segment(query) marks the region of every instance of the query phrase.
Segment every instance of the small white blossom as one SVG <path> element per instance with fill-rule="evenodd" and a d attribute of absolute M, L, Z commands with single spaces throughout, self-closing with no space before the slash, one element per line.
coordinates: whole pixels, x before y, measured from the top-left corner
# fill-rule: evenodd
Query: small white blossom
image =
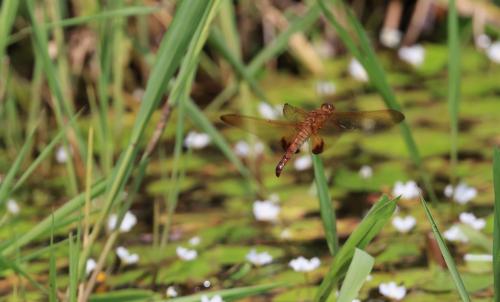
<path fill-rule="evenodd" d="M 405 183 L 401 182 L 402 181 L 397 181 L 394 186 L 392 193 L 395 196 L 401 196 L 402 199 L 414 199 L 419 197 L 421 193 L 421 190 L 417 185 L 415 181 L 409 181 Z"/>
<path fill-rule="evenodd" d="M 478 49 L 485 50 L 489 48 L 491 44 L 491 39 L 488 35 L 484 34 L 481 34 L 475 38 L 475 44 Z"/>
<path fill-rule="evenodd" d="M 449 198 L 451 198 L 456 202 L 463 205 L 467 203 L 473 199 L 477 196 L 477 190 L 473 187 L 469 186 L 465 183 L 461 181 L 454 189 L 451 184 L 446 186 L 444 191 L 444 195 Z"/>
<path fill-rule="evenodd" d="M 401 233 L 406 233 L 413 229 L 416 224 L 416 219 L 412 216 L 407 216 L 403 218 L 399 216 L 397 216 L 392 219 L 392 224 L 396 230 L 397 230 Z"/>
<path fill-rule="evenodd" d="M 69 157 L 65 147 L 63 146 L 61 146 L 57 149 L 56 154 L 56 161 L 61 164 L 65 163 L 67 162 Z"/>
<path fill-rule="evenodd" d="M 425 49 L 420 45 L 417 44 L 412 46 L 406 47 L 401 47 L 398 52 L 398 55 L 400 59 L 416 67 L 420 66 L 424 61 L 425 55 Z"/>
<path fill-rule="evenodd" d="M 359 81 L 366 82 L 368 81 L 368 75 L 366 71 L 362 65 L 361 66 L 360 62 L 353 58 L 350 63 L 348 69 L 349 74 L 355 79 Z"/>
<path fill-rule="evenodd" d="M 136 217 L 132 212 L 128 211 L 127 211 L 124 216 L 120 226 L 120 232 L 125 233 L 125 232 L 129 232 L 132 228 L 137 222 L 137 218 Z M 113 230 L 115 229 L 117 222 L 118 218 L 118 214 L 111 214 L 108 219 L 108 230 L 112 231 Z"/>
<path fill-rule="evenodd" d="M 493 260 L 493 256 L 490 254 L 465 254 L 464 257 L 464 261 L 473 262 L 492 262 Z"/>
<path fill-rule="evenodd" d="M 493 43 L 487 48 L 486 53 L 489 59 L 494 62 L 496 63 L 500 63 L 500 41 L 497 41 Z"/>
<path fill-rule="evenodd" d="M 176 253 L 178 257 L 182 260 L 187 261 L 191 261 L 197 258 L 198 255 L 196 250 L 194 250 L 182 247 L 183 246 L 178 246 L 176 249 Z"/>
<path fill-rule="evenodd" d="M 264 145 L 262 142 L 258 141 L 251 145 L 244 141 L 238 141 L 234 147 L 234 150 L 237 155 L 241 157 L 248 157 L 251 155 L 258 155 L 263 153 L 264 149 Z"/>
<path fill-rule="evenodd" d="M 266 221 L 273 222 L 277 221 L 279 216 L 280 210 L 280 206 L 275 203 L 276 202 L 268 201 L 267 200 L 261 201 L 258 200 L 254 202 L 253 207 L 253 213 L 256 219 L 260 221 Z"/>
<path fill-rule="evenodd" d="M 485 220 L 481 218 L 476 218 L 474 214 L 465 212 L 459 215 L 460 222 L 461 222 L 470 226 L 476 230 L 480 230 L 484 228 L 486 224 Z"/>
<path fill-rule="evenodd" d="M 389 48 L 393 48 L 397 47 L 400 43 L 401 42 L 402 34 L 398 29 L 392 28 L 383 28 L 380 33 L 379 39 L 382 45 Z"/>
<path fill-rule="evenodd" d="M 387 283 L 381 283 L 379 286 L 379 291 L 382 295 L 387 297 L 391 299 L 400 300 L 404 298 L 406 294 L 406 288 L 403 286 L 399 286 L 394 282 L 391 282 Z"/>
<path fill-rule="evenodd" d="M 188 148 L 195 149 L 201 149 L 205 147 L 210 144 L 211 140 L 209 135 L 205 133 L 199 133 L 194 131 L 190 131 L 187 135 L 184 141 L 184 145 Z"/>
<path fill-rule="evenodd" d="M 207 295 L 203 295 L 201 298 L 201 302 L 224 302 L 224 301 L 220 295 L 215 295 L 211 298 L 210 299 Z"/>
<path fill-rule="evenodd" d="M 310 155 L 306 154 L 299 157 L 294 161 L 294 165 L 295 169 L 299 171 L 303 171 L 309 169 L 312 165 L 312 159 Z"/>
<path fill-rule="evenodd" d="M 91 258 L 89 258 L 88 260 L 87 258 L 86 265 L 86 273 L 87 275 L 91 273 L 95 268 L 97 264 L 95 260 Z"/>
<path fill-rule="evenodd" d="M 211 286 L 211 282 L 209 280 L 205 280 L 203 283 L 203 285 L 205 288 L 209 288 Z"/>
<path fill-rule="evenodd" d="M 320 81 L 316 83 L 316 93 L 321 96 L 325 96 L 332 95 L 336 92 L 336 88 L 335 84 L 331 81 Z"/>
<path fill-rule="evenodd" d="M 316 269 L 320 266 L 320 259 L 316 257 L 314 257 L 308 260 L 302 256 L 299 257 L 295 259 L 294 259 L 289 262 L 289 265 L 294 271 L 299 272 L 308 272 L 312 271 Z"/>
<path fill-rule="evenodd" d="M 282 108 L 284 106 L 280 105 L 272 106 L 267 103 L 263 102 L 260 102 L 258 106 L 258 110 L 261 116 L 267 119 L 276 119 L 280 117 L 281 116 Z"/>
<path fill-rule="evenodd" d="M 166 291 L 167 298 L 168 297 L 177 297 L 178 295 L 177 291 L 176 290 L 174 287 L 175 286 L 169 286 Z"/>
<path fill-rule="evenodd" d="M 14 215 L 18 215 L 20 211 L 20 208 L 17 202 L 13 199 L 9 199 L 6 204 L 7 211 Z"/>
<path fill-rule="evenodd" d="M 200 244 L 201 240 L 199 236 L 194 236 L 196 237 L 192 237 L 189 241 L 189 244 L 192 246 L 196 246 Z"/>
<path fill-rule="evenodd" d="M 257 253 L 255 249 L 253 249 L 246 255 L 246 259 L 253 264 L 257 266 L 260 266 L 265 265 L 271 263 L 273 259 L 271 255 L 267 252 Z"/>
<path fill-rule="evenodd" d="M 121 246 L 120 246 L 116 248 L 116 253 L 117 255 L 123 263 L 128 264 L 133 264 L 138 262 L 139 260 L 139 255 L 136 253 L 131 254 L 125 247 Z"/>
<path fill-rule="evenodd" d="M 364 165 L 360 168 L 359 172 L 360 177 L 364 179 L 368 179 L 372 177 L 373 175 L 373 170 L 370 166 Z"/>
<path fill-rule="evenodd" d="M 145 92 L 144 89 L 140 88 L 136 89 L 135 89 L 132 94 L 134 98 L 138 103 L 142 102 L 144 95 Z"/>
<path fill-rule="evenodd" d="M 444 232 L 443 235 L 447 240 L 454 242 L 460 242 L 464 243 L 468 242 L 468 238 L 462 231 L 459 227 L 458 225 L 453 225 L 453 226 Z"/>

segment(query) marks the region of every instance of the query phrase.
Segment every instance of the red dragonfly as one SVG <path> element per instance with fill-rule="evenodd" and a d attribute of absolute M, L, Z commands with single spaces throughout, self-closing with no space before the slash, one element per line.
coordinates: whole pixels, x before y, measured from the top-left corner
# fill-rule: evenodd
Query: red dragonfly
<path fill-rule="evenodd" d="M 404 116 L 401 112 L 394 110 L 360 111 L 358 112 L 337 112 L 332 104 L 328 103 L 323 103 L 320 108 L 308 112 L 300 108 L 285 104 L 283 108 L 283 114 L 286 120 L 272 120 L 233 114 L 222 115 L 221 120 L 228 124 L 248 131 L 255 134 L 260 135 L 267 133 L 272 133 L 281 138 L 281 143 L 285 153 L 276 167 L 276 176 L 279 177 L 284 167 L 294 153 L 296 153 L 304 142 L 309 138 L 312 145 L 312 153 L 317 154 L 322 152 L 324 148 L 324 141 L 322 137 L 333 136 L 337 136 L 346 131 L 351 130 L 368 130 L 381 127 L 386 127 L 394 125 L 404 120 Z"/>

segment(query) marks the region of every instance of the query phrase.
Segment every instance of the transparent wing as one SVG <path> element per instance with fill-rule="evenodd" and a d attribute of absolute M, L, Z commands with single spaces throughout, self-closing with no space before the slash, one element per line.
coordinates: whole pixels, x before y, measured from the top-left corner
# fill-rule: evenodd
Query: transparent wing
<path fill-rule="evenodd" d="M 343 112 L 334 112 L 330 118 L 325 123 L 320 131 L 321 134 L 328 135 L 332 135 L 351 130 L 372 130 L 390 127 L 403 121 L 405 117 L 401 112 L 394 110 L 380 110 L 376 111 Z"/>
<path fill-rule="evenodd" d="M 308 113 L 308 112 L 300 108 L 296 107 L 293 106 L 287 103 L 286 103 L 283 108 L 283 114 L 286 119 L 291 122 L 295 122 L 295 123 L 303 121 L 306 117 Z"/>
<path fill-rule="evenodd" d="M 227 124 L 236 127 L 254 134 L 263 138 L 267 138 L 271 137 L 278 138 L 284 138 L 287 143 L 289 138 L 294 136 L 296 132 L 296 123 L 285 121 L 273 120 L 257 118 L 234 114 L 221 115 L 221 120 Z"/>

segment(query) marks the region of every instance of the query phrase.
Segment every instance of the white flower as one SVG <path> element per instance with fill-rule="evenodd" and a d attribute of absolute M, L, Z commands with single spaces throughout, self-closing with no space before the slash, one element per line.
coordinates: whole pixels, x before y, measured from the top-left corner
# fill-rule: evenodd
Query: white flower
<path fill-rule="evenodd" d="M 116 248 L 116 253 L 117 255 L 123 263 L 128 264 L 133 264 L 138 262 L 139 260 L 139 256 L 137 253 L 131 254 L 125 247 L 121 246 L 120 246 Z"/>
<path fill-rule="evenodd" d="M 462 231 L 459 227 L 458 225 L 453 225 L 453 226 L 444 232 L 443 235 L 447 240 L 454 242 L 460 242 L 464 243 L 468 242 L 468 238 Z"/>
<path fill-rule="evenodd" d="M 401 42 L 402 34 L 398 29 L 392 28 L 383 28 L 380 33 L 379 38 L 380 41 L 382 45 L 389 48 L 393 48 L 397 47 L 400 43 Z"/>
<path fill-rule="evenodd" d="M 201 298 L 201 302 L 224 302 L 224 301 L 220 295 L 215 295 L 211 298 L 210 299 L 207 295 L 203 295 Z"/>
<path fill-rule="evenodd" d="M 199 133 L 194 131 L 190 131 L 187 135 L 184 141 L 184 145 L 188 148 L 195 149 L 201 149 L 209 145 L 211 140 L 209 135 L 205 133 Z"/>
<path fill-rule="evenodd" d="M 189 244 L 192 246 L 196 246 L 200 244 L 201 240 L 199 236 L 194 236 L 196 237 L 192 237 L 189 241 Z"/>
<path fill-rule="evenodd" d="M 415 44 L 415 45 L 407 47 L 401 47 L 398 51 L 398 55 L 400 59 L 412 65 L 417 67 L 421 65 L 424 61 L 425 55 L 425 50 L 421 45 Z"/>
<path fill-rule="evenodd" d="M 496 63 L 500 63 L 500 41 L 497 41 L 493 43 L 487 48 L 486 53 L 489 59 L 494 62 Z"/>
<path fill-rule="evenodd" d="M 372 177 L 373 175 L 373 170 L 370 166 L 364 165 L 360 168 L 359 172 L 360 177 L 364 179 L 368 179 Z"/>
<path fill-rule="evenodd" d="M 14 215 L 15 215 L 19 214 L 20 210 L 20 208 L 17 202 L 13 199 L 9 199 L 6 204 L 7 211 Z"/>
<path fill-rule="evenodd" d="M 493 260 L 493 256 L 490 254 L 465 254 L 464 257 L 464 261 L 475 262 L 492 262 Z"/>
<path fill-rule="evenodd" d="M 278 218 L 280 211 L 280 206 L 278 205 L 274 202 L 266 200 L 262 201 L 258 200 L 254 202 L 253 207 L 253 213 L 256 219 L 260 221 L 266 221 L 273 222 L 278 220 Z"/>
<path fill-rule="evenodd" d="M 306 154 L 299 157 L 294 161 L 294 166 L 296 170 L 301 171 L 309 169 L 312 165 L 312 159 L 310 155 Z"/>
<path fill-rule="evenodd" d="M 401 182 L 402 181 L 397 181 L 394 186 L 392 193 L 395 196 L 401 196 L 402 199 L 413 199 L 419 197 L 421 193 L 421 190 L 417 185 L 415 181 L 409 181 L 405 183 Z"/>
<path fill-rule="evenodd" d="M 399 216 L 397 216 L 392 219 L 392 224 L 395 228 L 397 230 L 401 233 L 406 233 L 410 231 L 416 224 L 416 219 L 412 216 L 407 216 L 403 218 Z"/>
<path fill-rule="evenodd" d="M 61 146 L 57 149 L 56 154 L 56 161 L 61 164 L 65 163 L 67 162 L 69 157 L 65 147 L 63 146 Z"/>
<path fill-rule="evenodd" d="M 446 197 L 450 198 L 452 197 L 454 201 L 460 204 L 465 204 L 477 196 L 477 190 L 473 187 L 469 186 L 465 183 L 461 181 L 454 189 L 452 185 L 448 185 L 445 187 L 444 194 Z"/>
<path fill-rule="evenodd" d="M 465 212 L 459 215 L 459 218 L 461 222 L 470 226 L 476 230 L 480 230 L 484 228 L 486 224 L 485 220 L 480 218 L 476 218 L 474 214 Z"/>
<path fill-rule="evenodd" d="M 491 38 L 487 35 L 483 33 L 484 34 L 481 34 L 475 38 L 475 44 L 478 49 L 480 49 L 484 50 L 489 48 L 491 44 Z"/>
<path fill-rule="evenodd" d="M 87 258 L 86 265 L 86 273 L 87 275 L 91 273 L 95 268 L 97 264 L 95 260 L 91 258 L 89 258 L 88 260 Z"/>
<path fill-rule="evenodd" d="M 246 255 L 246 259 L 253 264 L 257 266 L 260 266 L 271 263 L 273 259 L 271 255 L 267 252 L 257 253 L 255 249 L 253 249 Z"/>
<path fill-rule="evenodd" d="M 263 102 L 260 102 L 258 106 L 258 110 L 261 116 L 267 119 L 276 119 L 280 117 L 282 110 L 282 105 L 276 105 L 273 107 L 267 103 Z"/>
<path fill-rule="evenodd" d="M 203 285 L 205 288 L 209 288 L 211 286 L 211 282 L 209 280 L 205 280 L 203 283 Z"/>
<path fill-rule="evenodd" d="M 262 142 L 258 141 L 251 145 L 244 141 L 238 141 L 234 147 L 234 150 L 237 155 L 241 157 L 247 157 L 253 154 L 254 155 L 262 154 L 264 150 L 264 145 Z"/>
<path fill-rule="evenodd" d="M 168 297 L 174 297 L 178 296 L 178 294 L 175 288 L 173 287 L 175 286 L 169 286 L 166 291 L 167 298 Z"/>
<path fill-rule="evenodd" d="M 127 211 L 124 216 L 120 226 L 120 232 L 125 233 L 125 232 L 129 232 L 133 226 L 137 223 L 137 219 L 135 215 L 131 212 Z M 118 215 L 116 214 L 111 214 L 108 219 L 108 230 L 110 230 L 111 231 L 115 229 L 117 223 Z"/>
<path fill-rule="evenodd" d="M 197 258 L 197 251 L 182 247 L 183 246 L 178 246 L 176 249 L 177 256 L 181 259 L 185 261 L 191 261 Z"/>
<path fill-rule="evenodd" d="M 403 286 L 399 286 L 394 282 L 391 282 L 387 283 L 381 283 L 379 286 L 379 293 L 391 299 L 400 300 L 404 298 L 406 294 L 406 288 Z"/>
<path fill-rule="evenodd" d="M 331 81 L 318 81 L 316 84 L 316 93 L 321 96 L 333 95 L 336 91 L 336 87 L 334 83 Z"/>
<path fill-rule="evenodd" d="M 299 257 L 290 261 L 289 265 L 294 271 L 299 272 L 308 272 L 312 271 L 316 269 L 320 266 L 320 259 L 316 257 L 314 257 L 309 260 L 305 258 L 302 256 Z"/>
<path fill-rule="evenodd" d="M 348 69 L 349 74 L 355 79 L 359 81 L 366 82 L 368 81 L 368 75 L 366 71 L 362 65 L 357 60 L 353 58 L 350 63 Z"/>

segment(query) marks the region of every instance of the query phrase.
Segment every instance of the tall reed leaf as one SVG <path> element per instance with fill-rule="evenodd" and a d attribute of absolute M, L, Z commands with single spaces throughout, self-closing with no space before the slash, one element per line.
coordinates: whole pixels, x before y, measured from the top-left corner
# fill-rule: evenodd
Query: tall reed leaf
<path fill-rule="evenodd" d="M 424 199 L 420 199 L 424 209 L 427 217 L 430 223 L 436 240 L 440 249 L 442 255 L 446 263 L 451 275 L 462 301 L 470 301 L 470 298 L 453 259 L 438 228 L 436 223 L 431 214 Z"/>
<path fill-rule="evenodd" d="M 493 242 L 493 263 L 494 281 L 494 285 L 495 301 L 498 302 L 500 301 L 500 150 L 498 147 L 494 149 L 493 164 L 493 170 L 494 192 L 495 196 L 494 213 L 494 219 Z"/>
<path fill-rule="evenodd" d="M 377 58 L 366 34 L 366 33 L 357 19 L 348 8 L 344 5 L 342 1 L 335 1 L 335 7 L 346 13 L 348 23 L 356 33 L 355 39 L 350 30 L 341 25 L 329 9 L 324 0 L 318 0 L 323 13 L 326 18 L 336 30 L 339 36 L 351 53 L 364 67 L 369 77 L 371 82 L 383 98 L 385 105 L 389 108 L 401 111 L 401 106 L 397 101 L 394 93 L 387 80 L 386 74 Z M 423 167 L 420 154 L 410 128 L 407 122 L 403 121 L 400 125 L 401 133 L 407 147 L 410 157 L 419 170 L 426 190 L 433 201 L 437 199 L 434 192 L 430 178 Z"/>
<path fill-rule="evenodd" d="M 17 13 L 18 6 L 21 1 L 15 0 L 6 0 L 2 2 L 0 14 L 0 66 L 4 65 L 3 64 L 3 59 L 5 52 L 9 35 Z"/>
<path fill-rule="evenodd" d="M 336 229 L 336 219 L 335 212 L 332 206 L 332 201 L 329 192 L 328 188 L 328 184 L 325 176 L 323 164 L 320 156 L 312 154 L 314 170 L 315 180 L 320 207 L 320 212 L 324 230 L 329 250 L 331 255 L 335 256 L 338 250 L 338 241 Z"/>
<path fill-rule="evenodd" d="M 384 195 L 371 209 L 349 237 L 345 243 L 340 249 L 333 261 L 328 272 L 324 278 L 313 301 L 326 301 L 337 283 L 344 275 L 353 256 L 356 248 L 363 249 L 381 230 L 392 215 L 396 207 L 396 203 L 397 199 L 390 200 Z"/>
<path fill-rule="evenodd" d="M 83 271 L 83 264 L 89 253 L 89 249 L 99 233 L 105 218 L 108 214 L 117 195 L 121 192 L 131 173 L 135 160 L 137 156 L 138 146 L 144 139 L 144 131 L 150 120 L 152 115 L 167 87 L 167 85 L 180 63 L 186 51 L 195 31 L 201 23 L 208 21 L 203 16 L 207 10 L 213 5 L 211 1 L 198 1 L 194 2 L 186 1 L 181 1 L 177 9 L 175 16 L 165 36 L 162 41 L 145 90 L 143 100 L 131 133 L 128 146 L 122 153 L 118 162 L 113 171 L 109 185 L 105 202 L 91 234 L 89 238 L 89 246 L 82 252 L 80 262 L 80 267 L 79 271 Z"/>
<path fill-rule="evenodd" d="M 229 289 L 216 291 L 206 292 L 189 296 L 181 297 L 174 299 L 170 299 L 167 301 L 176 302 L 199 302 L 202 296 L 206 296 L 210 298 L 216 295 L 220 296 L 226 301 L 234 301 L 255 295 L 262 294 L 267 292 L 275 288 L 283 286 L 285 284 L 277 283 L 270 284 L 260 285 L 255 286 L 236 288 Z M 166 301 L 164 300 L 155 300 L 158 301 Z"/>
<path fill-rule="evenodd" d="M 359 291 L 366 280 L 368 276 L 372 269 L 374 262 L 374 258 L 367 253 L 360 249 L 356 248 L 355 252 L 343 283 L 338 297 L 336 302 L 352 302 L 358 295 Z"/>
<path fill-rule="evenodd" d="M 459 33 L 458 18 L 456 4 L 456 0 L 450 0 L 448 6 L 448 49 L 449 57 L 448 68 L 448 106 L 450 118 L 450 127 L 451 131 L 450 140 L 451 146 L 450 150 L 451 168 L 451 176 L 452 182 L 455 182 L 456 172 L 458 146 L 458 120 L 460 96 L 460 56 Z"/>

